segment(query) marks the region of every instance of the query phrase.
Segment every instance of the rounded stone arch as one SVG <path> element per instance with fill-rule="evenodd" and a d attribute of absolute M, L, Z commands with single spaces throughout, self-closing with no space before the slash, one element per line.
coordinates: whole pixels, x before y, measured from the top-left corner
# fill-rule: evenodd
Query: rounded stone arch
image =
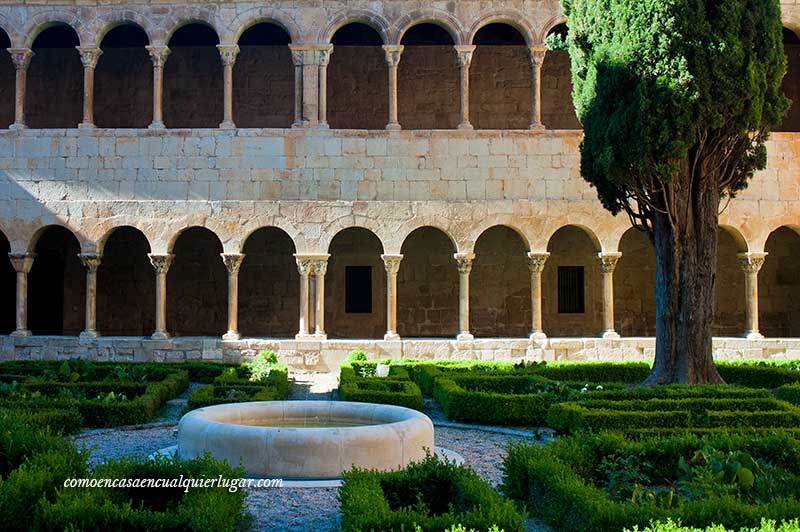
<path fill-rule="evenodd" d="M 76 239 L 78 241 L 81 253 L 89 253 L 94 251 L 94 244 L 89 240 L 79 231 L 65 223 L 58 221 L 54 221 L 54 222 L 42 225 L 35 229 L 28 239 L 27 252 L 34 252 L 40 237 L 49 229 L 55 227 L 61 227 L 69 231 Z"/>
<path fill-rule="evenodd" d="M 76 13 L 64 10 L 56 9 L 38 13 L 28 19 L 22 31 L 24 38 L 24 47 L 31 48 L 38 35 L 45 30 L 50 27 L 62 24 L 66 25 L 72 28 L 78 37 L 81 46 L 90 45 L 93 40 L 88 30 L 83 24 Z"/>
<path fill-rule="evenodd" d="M 536 43 L 544 43 L 546 38 L 551 30 L 559 25 L 567 23 L 567 18 L 560 14 L 550 18 L 544 23 L 540 32 L 537 37 Z"/>
<path fill-rule="evenodd" d="M 504 24 L 512 27 L 520 33 L 528 46 L 534 46 L 536 37 L 534 30 L 522 13 L 515 10 L 496 10 L 478 18 L 469 31 L 467 39 L 467 44 L 472 44 L 476 35 L 480 29 L 490 24 Z"/>
<path fill-rule="evenodd" d="M 767 338 L 800 338 L 800 278 L 797 274 L 800 270 L 800 227 L 796 224 L 784 224 L 772 229 L 761 248 L 767 254 L 757 277 L 758 285 L 760 332 Z"/>
<path fill-rule="evenodd" d="M 327 242 L 325 249 L 325 252 L 330 253 L 332 245 L 336 239 L 336 237 L 347 231 L 352 230 L 366 231 L 375 238 L 380 245 L 381 249 L 381 253 L 385 253 L 385 248 L 384 241 L 374 229 L 361 224 L 354 224 L 342 227 L 335 231 Z"/>
<path fill-rule="evenodd" d="M 11 22 L 8 18 L 1 14 L 0 15 L 0 31 L 3 31 L 7 36 L 10 42 L 12 47 L 18 47 L 22 45 L 23 34 L 21 34 Z"/>
<path fill-rule="evenodd" d="M 616 250 L 621 253 L 613 275 L 615 318 L 615 330 L 624 337 L 644 337 L 655 336 L 655 312 L 656 308 L 655 297 L 655 274 L 656 264 L 654 248 L 647 233 L 629 225 L 617 240 Z"/>
<path fill-rule="evenodd" d="M 141 233 L 145 238 L 147 240 L 150 252 L 153 252 L 153 243 L 154 239 L 152 235 L 148 233 L 148 228 L 140 226 L 136 221 L 122 221 L 116 220 L 113 226 L 107 227 L 104 230 L 96 240 L 96 252 L 102 255 L 109 238 L 118 230 L 122 228 L 129 228 L 134 229 Z"/>
<path fill-rule="evenodd" d="M 447 31 L 453 41 L 454 45 L 462 45 L 468 42 L 464 37 L 464 31 L 459 21 L 447 12 L 430 8 L 412 11 L 404 16 L 395 23 L 390 33 L 391 38 L 389 44 L 394 44 L 399 45 L 406 31 L 419 24 L 428 23 L 436 25 Z"/>
<path fill-rule="evenodd" d="M 205 25 L 214 31 L 222 44 L 222 35 L 217 20 L 202 10 L 180 10 L 168 19 L 164 21 L 163 26 L 166 30 L 161 39 L 159 39 L 159 43 L 168 44 L 171 38 L 177 30 L 187 25 L 194 24 Z M 149 37 L 155 41 L 154 35 Z"/>
<path fill-rule="evenodd" d="M 366 229 L 375 235 L 381 243 L 384 253 L 388 253 L 389 246 L 387 245 L 388 231 L 380 224 L 378 220 L 374 219 L 348 215 L 334 221 L 322 228 L 322 235 L 318 242 L 318 250 L 328 250 L 333 240 L 338 233 L 351 227 L 356 227 Z"/>
<path fill-rule="evenodd" d="M 741 230 L 733 226 L 724 224 L 719 224 L 718 228 L 725 232 L 732 237 L 735 244 L 738 252 L 745 252 L 750 251 L 750 246 L 749 248 L 748 242 Z"/>
<path fill-rule="evenodd" d="M 295 19 L 289 14 L 282 10 L 269 7 L 255 7 L 238 14 L 234 20 L 220 34 L 221 42 L 228 43 L 237 43 L 244 32 L 251 27 L 261 23 L 267 23 L 276 25 L 285 31 L 289 36 L 293 44 L 298 44 L 303 42 L 302 36 L 299 30 L 299 25 Z"/>
<path fill-rule="evenodd" d="M 586 225 L 579 223 L 566 223 L 558 226 L 550 231 L 546 240 L 547 244 L 546 248 L 549 250 L 554 236 L 562 229 L 569 227 L 573 227 L 582 231 L 589 239 L 594 247 L 594 250 L 599 253 L 603 251 L 603 247 L 600 240 L 593 230 Z"/>
<path fill-rule="evenodd" d="M 611 251 L 621 251 L 620 247 L 622 244 L 623 239 L 627 237 L 631 231 L 639 231 L 646 235 L 647 233 L 629 224 L 620 224 L 614 227 L 612 231 L 607 235 L 606 248 Z"/>
<path fill-rule="evenodd" d="M 182 235 L 189 230 L 199 228 L 204 229 L 213 234 L 219 242 L 222 249 L 225 250 L 225 242 L 218 232 L 212 227 L 199 223 L 187 223 L 177 231 L 170 235 L 166 242 L 166 253 L 173 253 L 175 244 Z"/>
<path fill-rule="evenodd" d="M 466 247 L 463 242 L 460 242 L 447 227 L 442 225 L 435 217 L 426 217 L 424 218 L 416 218 L 402 225 L 394 234 L 397 237 L 391 241 L 392 246 L 385 246 L 386 253 L 400 254 L 403 246 L 411 235 L 417 230 L 428 227 L 437 230 L 446 236 L 450 242 L 454 253 L 466 252 Z"/>
<path fill-rule="evenodd" d="M 384 44 L 389 44 L 390 27 L 388 22 L 382 17 L 376 13 L 366 10 L 354 9 L 350 9 L 337 15 L 329 22 L 327 26 L 321 29 L 316 40 L 321 43 L 330 43 L 334 35 L 338 30 L 347 25 L 353 23 L 360 23 L 370 27 L 379 34 Z"/>
<path fill-rule="evenodd" d="M 99 47 L 107 33 L 120 26 L 128 25 L 137 27 L 142 30 L 147 37 L 149 45 L 153 43 L 153 36 L 157 31 L 157 26 L 152 20 L 140 13 L 129 9 L 120 9 L 99 15 L 88 25 L 87 30 L 92 39 L 94 46 Z"/>
<path fill-rule="evenodd" d="M 492 217 L 491 219 L 482 221 L 471 229 L 467 238 L 469 248 L 464 250 L 464 252 L 474 252 L 475 246 L 480 238 L 488 231 L 497 227 L 505 227 L 513 231 L 521 240 L 527 251 L 531 251 L 533 241 L 530 235 L 525 232 L 522 228 L 515 224 L 512 216 L 507 215 L 500 217 Z"/>
<path fill-rule="evenodd" d="M 239 232 L 242 236 L 233 240 L 230 245 L 239 253 L 243 253 L 248 239 L 256 232 L 264 228 L 274 228 L 283 231 L 291 240 L 297 253 L 302 253 L 307 252 L 306 240 L 300 229 L 295 226 L 284 219 L 265 220 L 255 219 L 243 226 Z"/>

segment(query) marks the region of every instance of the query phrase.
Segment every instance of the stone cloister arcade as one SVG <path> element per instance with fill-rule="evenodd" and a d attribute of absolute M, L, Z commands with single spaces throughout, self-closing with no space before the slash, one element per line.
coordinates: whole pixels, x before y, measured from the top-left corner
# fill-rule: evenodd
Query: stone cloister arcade
<path fill-rule="evenodd" d="M 524 236 L 504 224 L 483 230 L 468 253 L 460 250 L 447 232 L 432 226 L 417 227 L 404 237 L 399 254 L 384 253 L 384 244 L 371 230 L 359 226 L 342 229 L 332 239 L 325 253 L 297 253 L 292 237 L 277 227 L 258 228 L 244 240 L 239 253 L 225 253 L 220 239 L 208 228 L 192 226 L 176 234 L 167 253 L 152 253 L 146 235 L 127 225 L 111 230 L 96 253 L 82 253 L 78 239 L 65 226 L 45 226 L 30 244 L 28 253 L 12 253 L 3 270 L 2 333 L 15 335 L 150 336 L 157 340 L 176 336 L 217 336 L 229 341 L 245 337 L 315 339 L 342 338 L 398 340 L 408 337 L 454 338 L 464 342 L 476 338 L 529 338 L 602 336 L 606 338 L 654 336 L 655 323 L 655 264 L 652 246 L 644 234 L 632 228 L 623 233 L 616 252 L 602 252 L 598 238 L 585 226 L 563 226 L 550 236 L 546 251 L 530 251 Z M 780 227 L 769 233 L 764 252 L 749 252 L 741 235 L 732 228 L 720 227 L 717 263 L 717 291 L 714 328 L 717 336 L 760 338 L 760 331 L 775 337 L 800 337 L 800 235 L 796 228 Z M 581 269 L 579 295 L 570 292 L 576 288 L 565 285 L 565 269 Z M 580 297 L 580 308 L 562 309 L 565 297 Z"/>

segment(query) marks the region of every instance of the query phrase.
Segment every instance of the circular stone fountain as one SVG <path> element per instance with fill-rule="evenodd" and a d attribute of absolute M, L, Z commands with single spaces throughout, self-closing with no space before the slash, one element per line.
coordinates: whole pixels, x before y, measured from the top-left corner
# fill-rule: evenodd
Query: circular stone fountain
<path fill-rule="evenodd" d="M 322 401 L 266 401 L 218 405 L 197 409 L 186 414 L 179 422 L 177 456 L 184 459 L 194 458 L 208 452 L 217 459 L 224 459 L 234 466 L 241 463 L 248 475 L 290 479 L 334 479 L 353 467 L 383 470 L 397 469 L 424 458 L 427 452 L 434 453 L 434 431 L 432 422 L 426 415 L 414 410 L 397 406 L 350 402 Z"/>

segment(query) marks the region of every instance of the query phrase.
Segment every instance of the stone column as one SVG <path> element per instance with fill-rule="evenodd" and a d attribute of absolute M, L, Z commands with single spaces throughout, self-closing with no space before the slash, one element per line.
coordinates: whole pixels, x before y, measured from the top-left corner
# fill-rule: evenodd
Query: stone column
<path fill-rule="evenodd" d="M 26 82 L 27 74 L 27 70 L 34 53 L 30 48 L 8 48 L 7 50 L 11 55 L 15 70 L 15 120 L 9 129 L 22 129 L 26 127 L 25 120 Z"/>
<path fill-rule="evenodd" d="M 163 70 L 170 51 L 167 46 L 162 45 L 160 46 L 145 46 L 146 50 L 149 52 L 153 66 L 153 120 L 149 127 L 151 129 L 163 129 L 165 126 L 163 122 L 162 104 L 163 98 Z"/>
<path fill-rule="evenodd" d="M 14 268 L 17 273 L 16 292 L 16 330 L 11 333 L 12 336 L 30 336 L 31 332 L 27 327 L 27 288 L 28 274 L 33 264 L 36 253 L 9 253 L 9 257 Z"/>
<path fill-rule="evenodd" d="M 383 47 L 388 68 L 389 114 L 389 118 L 386 130 L 400 130 L 401 126 L 398 119 L 398 96 L 397 91 L 398 69 L 399 62 L 404 48 L 402 45 L 384 45 Z"/>
<path fill-rule="evenodd" d="M 325 276 L 327 269 L 327 264 L 328 256 L 315 259 L 313 265 L 313 273 L 315 277 L 315 298 L 315 309 L 314 313 L 315 317 L 315 329 L 314 336 L 320 339 L 325 339 L 326 335 L 324 326 L 325 308 Z"/>
<path fill-rule="evenodd" d="M 533 46 L 529 48 L 529 57 L 532 69 L 532 99 L 531 120 L 529 128 L 532 130 L 541 130 L 545 129 L 541 121 L 541 71 L 546 52 L 546 48 L 540 45 L 538 46 Z"/>
<path fill-rule="evenodd" d="M 291 127 L 303 127 L 302 105 L 303 83 L 303 79 L 304 51 L 290 45 L 291 54 L 294 67 L 294 121 Z"/>
<path fill-rule="evenodd" d="M 309 334 L 309 320 L 310 316 L 309 305 L 309 277 L 313 272 L 314 260 L 296 255 L 295 256 L 297 265 L 300 276 L 300 306 L 299 331 L 295 338 L 302 339 L 308 338 Z"/>
<path fill-rule="evenodd" d="M 468 130 L 474 129 L 469 120 L 469 70 L 473 53 L 476 47 L 475 45 L 457 45 L 455 48 L 457 56 L 457 61 L 460 68 L 460 122 L 457 129 Z"/>
<path fill-rule="evenodd" d="M 613 283 L 613 273 L 617 263 L 622 254 L 618 252 L 597 253 L 601 275 L 602 287 L 602 312 L 603 326 L 602 337 L 613 339 L 619 338 L 619 334 L 614 331 L 614 306 Z"/>
<path fill-rule="evenodd" d="M 459 277 L 459 332 L 457 336 L 457 340 L 462 341 L 469 341 L 473 340 L 473 336 L 469 330 L 469 277 L 475 255 L 472 253 L 457 253 L 453 255 L 458 265 Z"/>
<path fill-rule="evenodd" d="M 746 319 L 746 329 L 743 335 L 748 339 L 760 339 L 764 336 L 759 332 L 758 287 L 758 274 L 764 263 L 767 253 L 765 252 L 747 252 L 738 254 L 737 257 L 745 275 Z"/>
<path fill-rule="evenodd" d="M 220 125 L 220 129 L 235 129 L 235 124 L 233 120 L 233 69 L 239 50 L 238 44 L 221 44 L 216 46 L 220 54 L 223 65 L 224 97 L 224 104 L 223 108 L 224 114 L 223 121 Z"/>
<path fill-rule="evenodd" d="M 96 66 L 99 59 L 103 52 L 100 48 L 94 47 L 76 47 L 80 54 L 81 61 L 84 68 L 84 83 L 83 106 L 83 119 L 78 128 L 95 128 L 93 111 L 94 95 L 94 75 Z"/>
<path fill-rule="evenodd" d="M 324 45 L 317 50 L 318 64 L 319 64 L 318 77 L 319 83 L 318 98 L 319 127 L 328 128 L 327 117 L 327 68 L 330 60 L 330 56 L 333 52 L 333 45 Z"/>
<path fill-rule="evenodd" d="M 244 254 L 223 254 L 221 256 L 228 274 L 228 330 L 223 336 L 223 340 L 239 340 L 240 336 L 238 329 L 238 276 L 240 267 L 245 256 Z"/>
<path fill-rule="evenodd" d="M 174 255 L 170 254 L 149 254 L 148 256 L 156 272 L 156 329 L 152 336 L 153 339 L 160 340 L 170 339 L 166 329 L 166 307 L 167 273 L 174 259 Z"/>
<path fill-rule="evenodd" d="M 98 334 L 96 326 L 97 283 L 97 271 L 101 263 L 102 256 L 98 254 L 78 254 L 79 258 L 86 269 L 85 317 L 85 330 L 80 333 L 80 338 L 85 339 L 96 338 Z"/>
<path fill-rule="evenodd" d="M 542 293 L 541 278 L 547 259 L 551 254 L 547 252 L 530 252 L 527 254 L 528 260 L 528 264 L 531 276 L 531 299 L 532 321 L 532 332 L 530 336 L 530 340 L 541 340 L 546 339 L 542 324 Z"/>
<path fill-rule="evenodd" d="M 399 254 L 395 255 L 387 254 L 383 254 L 381 257 L 384 263 L 387 276 L 387 330 L 384 336 L 384 340 L 389 341 L 399 341 L 400 337 L 397 332 L 397 276 L 403 255 Z"/>

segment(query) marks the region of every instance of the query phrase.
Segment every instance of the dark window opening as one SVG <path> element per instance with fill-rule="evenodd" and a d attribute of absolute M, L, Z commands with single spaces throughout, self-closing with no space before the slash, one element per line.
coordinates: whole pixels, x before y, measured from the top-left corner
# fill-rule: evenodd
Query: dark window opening
<path fill-rule="evenodd" d="M 372 266 L 347 266 L 345 269 L 345 313 L 372 313 Z"/>
<path fill-rule="evenodd" d="M 584 288 L 584 268 L 581 266 L 558 266 L 558 313 L 585 313 Z"/>

